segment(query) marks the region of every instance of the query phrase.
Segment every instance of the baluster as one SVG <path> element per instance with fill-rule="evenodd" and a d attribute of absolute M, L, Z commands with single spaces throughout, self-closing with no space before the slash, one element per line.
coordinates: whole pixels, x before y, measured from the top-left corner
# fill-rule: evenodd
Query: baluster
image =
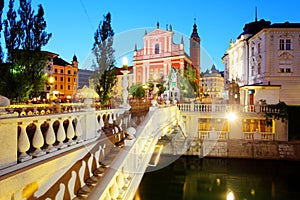
<path fill-rule="evenodd" d="M 81 120 L 81 116 L 79 114 L 77 117 L 75 132 L 75 136 L 77 137 L 76 139 L 77 143 L 81 142 L 83 141 L 81 137 L 82 133 L 82 129 L 80 121 Z"/>
<path fill-rule="evenodd" d="M 87 197 L 88 195 L 91 191 L 91 190 L 86 184 L 85 186 L 84 178 L 86 167 L 86 161 L 84 160 L 82 160 L 82 165 L 80 169 L 79 170 L 78 177 L 79 175 L 80 184 L 80 188 L 77 193 L 77 196 L 82 197 Z"/>
<path fill-rule="evenodd" d="M 109 124 L 113 124 L 112 114 L 113 115 L 112 113 L 108 115 L 109 119 L 108 122 Z"/>
<path fill-rule="evenodd" d="M 106 168 L 105 164 L 104 166 L 102 162 L 101 163 L 102 148 L 99 144 L 99 150 L 95 152 L 95 156 L 97 168 L 93 171 L 93 174 L 96 176 L 101 176 L 103 175 Z"/>
<path fill-rule="evenodd" d="M 64 199 L 65 187 L 66 186 L 62 183 L 60 183 L 60 187 L 58 192 L 57 193 L 55 197 L 55 199 L 60 200 L 60 199 Z"/>
<path fill-rule="evenodd" d="M 47 153 L 43 151 L 42 152 L 41 147 L 43 147 L 44 143 L 44 139 L 41 129 L 40 129 L 42 122 L 40 122 L 37 120 L 35 121 L 34 122 L 34 123 L 36 127 L 36 128 L 32 142 L 32 144 L 35 149 L 34 153 L 33 151 L 33 156 L 36 157 L 38 157 L 45 154 Z"/>
<path fill-rule="evenodd" d="M 87 166 L 89 177 L 86 181 L 86 185 L 91 186 L 95 186 L 97 183 L 99 179 L 98 179 L 96 175 L 95 177 L 93 173 L 93 169 L 94 155 L 92 154 L 90 154 L 90 157 L 89 157 Z"/>
<path fill-rule="evenodd" d="M 49 146 L 46 148 L 46 152 L 48 153 L 58 150 L 52 145 L 55 143 L 56 139 L 55 133 L 53 127 L 53 125 L 54 121 L 51 121 L 51 119 L 46 120 L 48 121 L 49 127 L 47 131 L 46 132 L 46 144 Z"/>
<path fill-rule="evenodd" d="M 69 146 L 75 144 L 75 141 L 73 139 L 75 135 L 75 133 L 73 125 L 73 118 L 71 115 L 69 118 L 69 122 L 67 130 L 67 135 L 68 141 L 67 143 Z"/>
<path fill-rule="evenodd" d="M 28 123 L 21 122 L 20 121 L 19 126 L 21 129 L 20 136 L 19 134 L 18 141 L 18 151 L 21 153 L 18 159 L 21 162 L 23 162 L 32 158 L 32 156 L 31 156 L 26 153 L 30 148 L 30 143 L 26 130 L 26 126 L 27 128 Z"/>
<path fill-rule="evenodd" d="M 68 189 L 70 197 L 70 199 L 72 199 L 76 198 L 76 194 L 74 194 L 75 190 L 75 186 L 77 175 L 75 171 L 72 171 L 71 175 L 72 174 L 70 179 L 68 183 Z"/>
<path fill-rule="evenodd" d="M 100 136 L 101 134 L 101 128 L 100 124 L 98 120 L 98 116 L 96 113 L 95 119 L 96 133 L 96 134 Z"/>
<path fill-rule="evenodd" d="M 64 131 L 63 122 L 64 120 L 61 118 L 59 118 L 59 127 L 57 133 L 57 141 L 59 141 L 59 144 L 57 146 L 58 149 L 62 149 L 67 147 L 67 145 L 62 142 L 66 139 L 65 129 Z"/>
<path fill-rule="evenodd" d="M 112 186 L 111 186 L 109 190 L 111 198 L 115 200 L 117 199 L 120 193 L 119 194 L 119 189 L 117 184 L 116 181 L 115 181 Z"/>
<path fill-rule="evenodd" d="M 125 183 L 122 173 L 120 172 L 116 179 L 117 185 L 118 183 L 119 193 L 120 193 L 119 196 L 120 197 L 122 198 L 124 193 L 125 187 Z"/>
<path fill-rule="evenodd" d="M 103 127 L 104 127 L 103 115 L 100 115 L 100 121 L 99 119 L 100 129 Z"/>

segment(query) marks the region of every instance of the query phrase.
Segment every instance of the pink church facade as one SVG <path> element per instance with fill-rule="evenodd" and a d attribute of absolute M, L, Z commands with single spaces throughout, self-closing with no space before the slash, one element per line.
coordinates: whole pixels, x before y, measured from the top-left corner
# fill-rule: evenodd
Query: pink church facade
<path fill-rule="evenodd" d="M 190 56 L 184 50 L 184 46 L 183 37 L 180 44 L 174 44 L 173 39 L 174 33 L 171 25 L 165 30 L 159 28 L 159 24 L 157 24 L 157 28 L 148 34 L 145 32 L 144 39 L 144 46 L 139 50 L 135 47 L 134 51 L 133 66 L 133 82 L 136 84 L 144 84 L 150 80 L 159 79 L 165 80 L 171 71 L 171 67 L 175 68 L 181 73 L 183 73 L 187 65 L 193 66 L 200 75 L 200 38 L 197 32 L 197 27 L 194 23 L 194 28 L 193 33 L 190 39 Z"/>

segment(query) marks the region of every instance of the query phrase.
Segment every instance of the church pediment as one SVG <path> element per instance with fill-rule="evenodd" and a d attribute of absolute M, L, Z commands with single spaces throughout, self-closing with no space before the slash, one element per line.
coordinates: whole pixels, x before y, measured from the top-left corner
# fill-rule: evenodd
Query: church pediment
<path fill-rule="evenodd" d="M 284 52 L 279 55 L 279 59 L 282 60 L 293 59 L 293 55 L 287 52 Z"/>
<path fill-rule="evenodd" d="M 170 33 L 172 32 L 160 29 L 155 29 L 155 30 L 146 35 L 146 37 L 149 37 L 161 35 Z"/>

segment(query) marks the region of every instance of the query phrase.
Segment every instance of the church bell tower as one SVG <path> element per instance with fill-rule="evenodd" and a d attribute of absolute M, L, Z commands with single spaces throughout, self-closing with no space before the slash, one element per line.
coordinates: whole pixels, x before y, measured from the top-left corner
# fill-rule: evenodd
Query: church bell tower
<path fill-rule="evenodd" d="M 190 38 L 190 56 L 194 67 L 199 70 L 199 72 L 201 71 L 200 66 L 200 42 L 201 40 L 198 34 L 196 22 L 196 19 L 194 19 L 193 31 Z"/>

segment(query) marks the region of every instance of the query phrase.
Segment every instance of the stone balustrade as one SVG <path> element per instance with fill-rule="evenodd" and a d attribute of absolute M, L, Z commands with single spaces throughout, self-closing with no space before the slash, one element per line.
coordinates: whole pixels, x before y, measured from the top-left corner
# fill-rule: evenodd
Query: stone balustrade
<path fill-rule="evenodd" d="M 81 112 L 64 113 L 56 114 L 34 116 L 36 115 L 5 118 L 0 119 L 1 126 L 0 127 L 0 141 L 4 148 L 2 152 L 0 169 L 9 166 L 24 162 L 66 148 L 79 143 L 99 137 L 101 133 L 100 129 L 104 127 L 105 123 L 110 124 L 117 120 L 120 114 L 124 113 L 125 109 L 112 109 L 110 110 L 91 111 Z"/>
<path fill-rule="evenodd" d="M 278 110 L 269 108 L 267 105 L 249 105 L 229 104 L 197 104 L 191 103 L 189 104 L 178 104 L 178 108 L 183 112 L 204 112 L 206 113 L 211 112 L 224 113 L 232 111 L 251 112 L 251 113 L 256 112 L 271 112 L 275 113 L 279 111 Z"/>
<path fill-rule="evenodd" d="M 122 109 L 115 109 L 95 111 L 95 110 L 35 116 L 24 116 L 0 119 L 0 138 L 5 150 L 1 159 L 1 171 L 0 198 L 9 199 L 26 199 L 30 198 L 49 199 L 132 199 L 150 160 L 158 139 L 172 127 L 183 122 L 179 121 L 180 113 L 176 106 L 163 108 L 159 108 L 150 112 L 135 130 L 131 135 L 131 140 L 125 138 L 125 133 L 131 124 L 129 111 Z M 105 129 L 111 129 L 111 135 L 106 133 Z M 125 144 L 120 146 L 116 144 L 121 141 Z"/>

